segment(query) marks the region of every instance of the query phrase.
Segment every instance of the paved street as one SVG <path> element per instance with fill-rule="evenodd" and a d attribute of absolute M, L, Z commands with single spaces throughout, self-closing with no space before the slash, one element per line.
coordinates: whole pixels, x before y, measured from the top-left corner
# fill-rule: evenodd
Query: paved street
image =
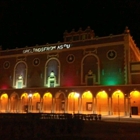
<path fill-rule="evenodd" d="M 102 116 L 102 121 L 107 121 L 120 122 L 129 122 L 136 123 L 140 123 L 140 116 L 138 116 L 132 115 L 131 118 L 128 116 Z"/>

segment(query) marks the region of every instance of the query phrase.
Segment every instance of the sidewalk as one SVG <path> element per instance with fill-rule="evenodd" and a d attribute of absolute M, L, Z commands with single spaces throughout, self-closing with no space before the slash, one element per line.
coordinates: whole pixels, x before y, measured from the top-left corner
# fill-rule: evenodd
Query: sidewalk
<path fill-rule="evenodd" d="M 140 116 L 136 115 L 132 115 L 131 117 L 129 116 L 120 116 L 111 115 L 107 116 L 102 116 L 102 121 L 106 121 L 119 122 L 129 122 L 136 123 L 140 123 Z"/>

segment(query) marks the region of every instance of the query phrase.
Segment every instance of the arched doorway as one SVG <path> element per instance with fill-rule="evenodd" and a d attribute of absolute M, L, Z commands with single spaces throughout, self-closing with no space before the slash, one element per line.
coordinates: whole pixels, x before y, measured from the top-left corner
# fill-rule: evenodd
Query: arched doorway
<path fill-rule="evenodd" d="M 4 113 L 8 111 L 8 97 L 7 93 L 3 93 L 1 96 L 0 109 L 2 113 Z"/>
<path fill-rule="evenodd" d="M 106 92 L 105 91 L 101 91 L 97 93 L 96 98 L 96 102 L 97 100 L 96 105 L 96 111 L 98 114 L 107 115 L 108 115 L 108 96 Z"/>
<path fill-rule="evenodd" d="M 68 96 L 68 113 L 73 113 L 71 114 L 79 113 L 79 100 L 80 94 L 75 92 L 71 92 Z"/>
<path fill-rule="evenodd" d="M 40 112 L 41 106 L 40 98 L 40 94 L 37 92 L 32 95 L 30 93 L 29 99 L 29 103 L 30 111 L 34 113 L 39 112 Z"/>
<path fill-rule="evenodd" d="M 133 115 L 140 115 L 140 92 L 138 91 L 132 91 L 130 94 L 130 98 L 129 96 L 130 102 L 130 113 Z"/>
<path fill-rule="evenodd" d="M 51 113 L 52 109 L 52 94 L 50 92 L 46 92 L 43 97 L 43 112 L 47 113 Z"/>
<path fill-rule="evenodd" d="M 112 96 L 112 111 L 113 115 L 119 115 L 117 116 L 124 115 L 125 111 L 124 110 L 124 96 L 123 92 L 122 92 L 119 90 L 118 90 L 114 92 Z"/>
<path fill-rule="evenodd" d="M 24 112 L 28 112 L 28 94 L 27 93 L 23 93 L 21 96 L 21 110 L 24 114 Z"/>
<path fill-rule="evenodd" d="M 13 113 L 17 113 L 18 107 L 18 98 L 19 100 L 18 95 L 17 93 L 12 93 L 10 99 L 10 112 Z"/>
<path fill-rule="evenodd" d="M 64 93 L 60 92 L 58 92 L 55 97 L 55 113 L 64 113 L 65 111 L 65 97 Z"/>
<path fill-rule="evenodd" d="M 83 115 L 84 114 L 93 113 L 93 97 L 91 92 L 89 91 L 87 91 L 83 93 L 82 96 L 82 100 L 81 98 L 82 102 L 82 106 L 81 104 L 82 108 L 81 106 L 82 110 Z"/>

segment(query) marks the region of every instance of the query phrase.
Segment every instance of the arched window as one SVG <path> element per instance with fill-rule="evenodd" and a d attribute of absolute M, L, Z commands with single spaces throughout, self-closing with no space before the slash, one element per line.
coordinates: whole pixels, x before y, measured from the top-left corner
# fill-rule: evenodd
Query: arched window
<path fill-rule="evenodd" d="M 55 58 L 51 58 L 53 59 L 50 59 L 46 62 L 45 69 L 44 85 L 48 87 L 55 87 L 60 85 L 60 65 L 59 61 Z"/>
<path fill-rule="evenodd" d="M 83 84 L 90 85 L 99 84 L 100 82 L 100 73 L 99 62 L 99 58 L 95 55 L 93 54 L 89 54 L 87 55 L 82 59 L 81 66 L 81 83 Z"/>
<path fill-rule="evenodd" d="M 14 69 L 14 74 L 13 83 L 13 87 L 17 88 L 21 88 L 26 87 L 27 79 L 27 67 L 25 63 L 24 62 L 20 62 L 18 63 L 17 63 Z"/>

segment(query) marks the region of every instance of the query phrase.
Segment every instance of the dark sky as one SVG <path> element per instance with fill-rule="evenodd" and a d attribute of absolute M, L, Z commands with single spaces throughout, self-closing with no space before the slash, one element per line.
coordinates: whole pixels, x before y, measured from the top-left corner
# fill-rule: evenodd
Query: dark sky
<path fill-rule="evenodd" d="M 94 31 L 96 36 L 106 36 L 110 34 L 122 34 L 126 26 L 128 26 L 133 37 L 138 47 L 140 47 L 140 1 L 138 0 L 78 0 L 47 0 L 44 2 L 42 2 L 46 0 L 0 0 L 0 45 L 2 45 L 2 48 L 5 49 L 9 48 L 10 49 L 18 47 L 19 48 L 27 46 L 32 46 L 37 44 L 42 45 L 48 43 L 55 43 L 59 41 L 63 42 L 63 34 L 65 30 L 71 31 L 73 29 L 78 30 L 81 26 L 84 30 L 89 25 Z"/>

